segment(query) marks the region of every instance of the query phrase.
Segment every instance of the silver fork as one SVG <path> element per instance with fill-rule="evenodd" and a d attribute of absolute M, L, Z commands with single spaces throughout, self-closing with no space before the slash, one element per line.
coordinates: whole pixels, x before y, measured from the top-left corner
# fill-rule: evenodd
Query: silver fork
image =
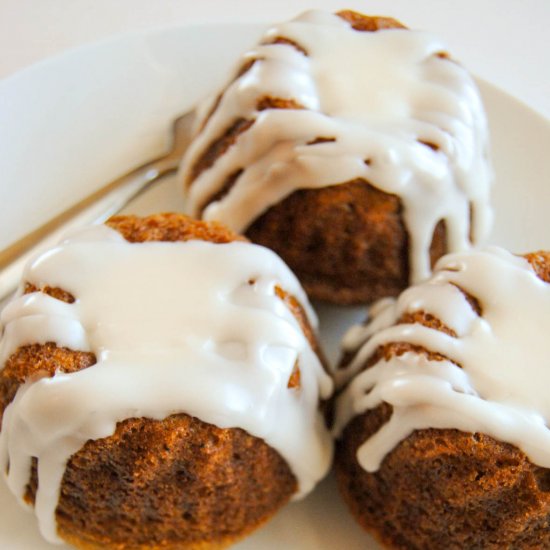
<path fill-rule="evenodd" d="M 6 248 L 0 251 L 0 302 L 13 292 L 19 282 L 25 264 L 33 256 L 42 250 L 55 245 L 67 231 L 92 223 L 101 223 L 119 211 L 156 181 L 168 174 L 177 170 L 181 158 L 190 143 L 196 111 L 192 110 L 174 120 L 172 127 L 172 142 L 170 150 L 165 154 L 134 169 L 106 185 L 67 209 L 55 217 L 26 235 Z"/>

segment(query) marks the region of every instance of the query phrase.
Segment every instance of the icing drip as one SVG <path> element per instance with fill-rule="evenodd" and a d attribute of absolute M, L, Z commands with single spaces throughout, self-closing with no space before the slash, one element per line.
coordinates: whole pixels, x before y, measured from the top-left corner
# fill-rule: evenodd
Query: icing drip
<path fill-rule="evenodd" d="M 501 249 L 491 249 L 445 256 L 438 262 L 433 278 L 407 290 L 395 301 L 385 301 L 367 326 L 353 328 L 344 340 L 344 348 L 356 356 L 340 375 L 340 383 L 355 376 L 338 399 L 335 432 L 339 433 L 353 417 L 386 402 L 393 406 L 392 418 L 363 444 L 358 451 L 358 460 L 366 471 L 376 471 L 386 455 L 403 439 L 415 430 L 429 428 L 456 429 L 468 432 L 480 432 L 517 446 L 537 465 L 550 469 L 550 402 L 546 393 L 550 383 L 550 344 L 546 330 L 550 308 L 550 285 L 538 278 L 528 262 Z M 393 342 L 410 343 L 445 356 L 447 360 L 429 360 L 425 354 L 411 352 L 381 360 L 364 371 L 359 372 L 378 347 Z M 416 312 L 430 313 L 453 331 L 453 336 L 419 324 L 395 324 L 404 314 Z M 482 310 L 480 317 L 458 287 L 478 300 Z"/>
<path fill-rule="evenodd" d="M 446 49 L 439 40 L 427 33 L 398 29 L 370 32 L 355 31 L 339 16 L 313 11 L 267 31 L 264 43 L 244 56 L 244 60 L 257 60 L 246 72 L 228 85 L 212 115 L 203 119 L 206 124 L 198 134 L 181 162 L 180 177 L 186 190 L 187 210 L 191 215 L 222 221 L 237 231 L 243 231 L 262 213 L 297 189 L 325 187 L 361 178 L 378 188 L 401 198 L 405 225 L 411 238 L 410 257 L 411 275 L 413 282 L 425 278 L 430 273 L 429 248 L 435 227 L 440 220 L 445 220 L 449 250 L 456 251 L 469 248 L 470 210 L 474 237 L 478 242 L 487 236 L 492 220 L 489 199 L 491 172 L 487 158 L 488 141 L 486 119 L 475 83 L 461 66 L 438 55 Z M 204 153 L 237 120 L 253 121 L 252 125 L 239 135 L 235 144 L 195 177 L 194 167 Z M 296 101 L 303 109 L 260 109 L 257 102 L 266 96 Z M 269 44 L 281 36 L 299 44 L 307 54 L 288 44 Z M 216 200 L 229 179 L 237 176 L 228 192 Z M 320 137 L 334 140 L 314 143 Z"/>
<path fill-rule="evenodd" d="M 127 243 L 116 231 L 99 226 L 74 237 L 36 259 L 28 267 L 23 279 L 39 287 L 46 285 L 63 288 L 77 299 L 70 305 L 40 293 L 20 295 L 3 312 L 4 335 L 1 344 L 3 361 L 21 345 L 50 342 L 75 350 L 95 352 L 97 364 L 75 373 L 60 373 L 24 384 L 5 411 L 0 438 L 0 455 L 3 469 L 9 464 L 8 485 L 15 494 L 22 497 L 29 479 L 31 457 L 37 457 L 39 486 L 35 506 L 42 533 L 49 541 L 56 541 L 55 510 L 66 462 L 88 440 L 113 435 L 117 422 L 131 417 L 161 419 L 181 411 L 223 428 L 239 427 L 266 441 L 283 456 L 298 479 L 300 497 L 309 491 L 330 467 L 331 442 L 318 409 L 319 398 L 328 398 L 333 387 L 295 318 L 274 291 L 278 285 L 302 302 L 314 327 L 316 319 L 296 279 L 280 258 L 266 248 L 241 242 L 215 244 L 202 241 Z M 287 387 L 295 362 L 299 361 L 301 386 L 298 390 Z"/>

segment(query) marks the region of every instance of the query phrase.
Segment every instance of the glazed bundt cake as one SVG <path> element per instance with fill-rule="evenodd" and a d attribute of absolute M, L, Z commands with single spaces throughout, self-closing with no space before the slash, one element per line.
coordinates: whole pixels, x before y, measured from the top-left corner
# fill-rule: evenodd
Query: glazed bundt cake
<path fill-rule="evenodd" d="M 352 328 L 344 339 L 345 359 L 337 374 L 343 388 L 337 400 L 335 431 L 340 435 L 335 460 L 339 487 L 350 509 L 360 524 L 391 548 L 409 549 L 520 548 L 550 548 L 550 407 L 547 393 L 550 382 L 550 346 L 547 332 L 550 307 L 550 252 L 539 252 L 520 257 L 498 248 L 448 255 L 439 260 L 431 280 L 404 291 L 396 301 L 388 299 L 377 304 L 367 325 Z"/>
<path fill-rule="evenodd" d="M 246 241 L 219 224 L 194 221 L 182 215 L 168 214 L 146 217 L 115 217 L 105 225 L 85 229 L 36 259 L 27 267 L 19 294 L 2 312 L 4 331 L 1 343 L 0 412 L 3 418 L 0 436 L 0 457 L 11 491 L 34 507 L 42 534 L 51 542 L 64 540 L 82 549 L 201 549 L 225 547 L 263 523 L 291 498 L 303 496 L 324 476 L 331 463 L 331 438 L 323 424 L 319 403 L 330 395 L 332 384 L 322 365 L 314 331 L 315 317 L 299 284 L 285 264 L 272 251 Z"/>
<path fill-rule="evenodd" d="M 487 123 L 477 87 L 465 69 L 450 58 L 442 42 L 428 33 L 409 30 L 396 20 L 344 11 L 336 14 L 313 11 L 268 30 L 260 44 L 242 57 L 236 76 L 218 96 L 201 104 L 194 139 L 183 159 L 180 172 L 188 214 L 208 220 L 218 220 L 279 253 L 297 275 L 310 297 L 342 304 L 359 303 L 397 294 L 410 283 L 426 278 L 434 261 L 447 251 L 460 251 L 485 238 L 491 225 L 489 198 L 491 171 L 488 161 Z"/>

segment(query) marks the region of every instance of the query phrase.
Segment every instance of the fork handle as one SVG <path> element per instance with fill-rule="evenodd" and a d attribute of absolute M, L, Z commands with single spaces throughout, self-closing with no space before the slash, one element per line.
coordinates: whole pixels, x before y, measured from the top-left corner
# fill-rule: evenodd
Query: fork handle
<path fill-rule="evenodd" d="M 0 302 L 15 290 L 18 284 L 25 265 L 33 257 L 45 249 L 56 245 L 65 233 L 73 229 L 94 223 L 101 223 L 120 210 L 143 191 L 151 184 L 163 176 L 177 169 L 179 162 L 177 157 L 170 156 L 149 162 L 116 179 L 77 203 L 0 252 Z"/>

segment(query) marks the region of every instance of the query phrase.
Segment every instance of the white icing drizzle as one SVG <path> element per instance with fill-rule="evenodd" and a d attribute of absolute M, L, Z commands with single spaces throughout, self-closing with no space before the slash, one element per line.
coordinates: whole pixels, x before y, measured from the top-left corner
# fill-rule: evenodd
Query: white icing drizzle
<path fill-rule="evenodd" d="M 550 285 L 539 278 L 526 260 L 499 248 L 447 255 L 439 261 L 432 279 L 404 291 L 395 302 L 386 301 L 368 325 L 354 328 L 344 340 L 344 349 L 356 355 L 340 376 L 340 382 L 352 379 L 338 400 L 334 432 L 338 435 L 353 417 L 386 402 L 394 407 L 390 420 L 365 442 L 358 451 L 358 459 L 365 471 L 376 471 L 384 458 L 400 441 L 416 430 L 428 428 L 455 429 L 467 432 L 480 432 L 517 446 L 537 465 L 550 468 L 550 401 L 547 396 L 550 385 L 550 342 L 547 331 L 550 308 Z M 423 354 L 411 351 L 387 360 L 382 359 L 366 370 L 359 372 L 378 347 L 391 342 L 410 343 L 440 354 L 449 360 L 431 361 Z M 456 337 L 418 324 L 395 324 L 404 314 L 417 311 L 432 314 L 456 333 Z M 476 314 L 459 287 L 479 301 L 482 311 L 481 317 Z"/>
<path fill-rule="evenodd" d="M 87 440 L 112 436 L 117 422 L 133 417 L 161 419 L 181 411 L 223 428 L 239 427 L 267 442 L 283 456 L 299 481 L 298 497 L 308 492 L 330 467 L 332 443 L 318 409 L 319 399 L 329 397 L 333 385 L 289 309 L 274 292 L 277 285 L 301 301 L 314 327 L 317 321 L 297 280 L 278 256 L 263 247 L 241 242 L 215 244 L 203 241 L 128 243 L 116 232 L 106 227 L 94 227 L 35 259 L 27 268 L 24 279 L 40 288 L 44 285 L 62 288 L 75 296 L 76 302 L 67 304 L 40 293 L 20 295 L 3 311 L 4 336 L 0 343 L 3 361 L 21 345 L 50 342 L 75 350 L 95 352 L 97 364 L 75 373 L 57 373 L 51 378 L 43 378 L 25 383 L 5 411 L 0 438 L 1 468 L 9 466 L 8 485 L 16 495 L 22 497 L 29 479 L 31 457 L 38 457 L 38 488 L 35 509 L 43 536 L 52 542 L 57 542 L 55 515 L 61 481 L 68 460 Z M 300 367 L 300 388 L 290 390 L 287 385 L 297 359 Z"/>
<path fill-rule="evenodd" d="M 466 70 L 456 63 L 437 55 L 446 49 L 440 40 L 425 32 L 397 29 L 369 32 L 354 31 L 340 16 L 312 10 L 292 21 L 278 25 L 265 34 L 264 43 L 281 36 L 294 41 L 304 48 L 308 55 L 287 44 L 263 44 L 244 55 L 243 60 L 257 59 L 254 65 L 225 89 L 220 102 L 202 130 L 198 132 L 182 161 L 180 177 L 186 192 L 186 209 L 191 215 L 200 216 L 202 209 L 222 187 L 229 177 L 242 170 L 229 192 L 219 200 L 210 203 L 202 213 L 203 218 L 221 220 L 237 231 L 243 231 L 262 213 L 297 189 L 320 188 L 361 178 L 387 193 L 398 195 L 402 200 L 404 221 L 410 236 L 411 281 L 424 279 L 430 273 L 429 248 L 435 226 L 441 219 L 446 221 L 449 251 L 457 251 L 469 248 L 470 210 L 471 205 L 473 236 L 477 242 L 486 238 L 492 222 L 489 195 L 492 173 L 487 158 L 488 143 L 486 118 L 476 86 Z M 215 163 L 193 179 L 193 167 L 202 154 L 239 119 L 255 121 Z M 269 109 L 258 111 L 257 101 L 265 96 L 296 100 L 304 109 Z M 336 138 L 334 142 L 307 144 L 319 137 Z M 435 144 L 437 151 L 421 142 Z M 209 109 L 203 109 L 204 120 Z"/>

